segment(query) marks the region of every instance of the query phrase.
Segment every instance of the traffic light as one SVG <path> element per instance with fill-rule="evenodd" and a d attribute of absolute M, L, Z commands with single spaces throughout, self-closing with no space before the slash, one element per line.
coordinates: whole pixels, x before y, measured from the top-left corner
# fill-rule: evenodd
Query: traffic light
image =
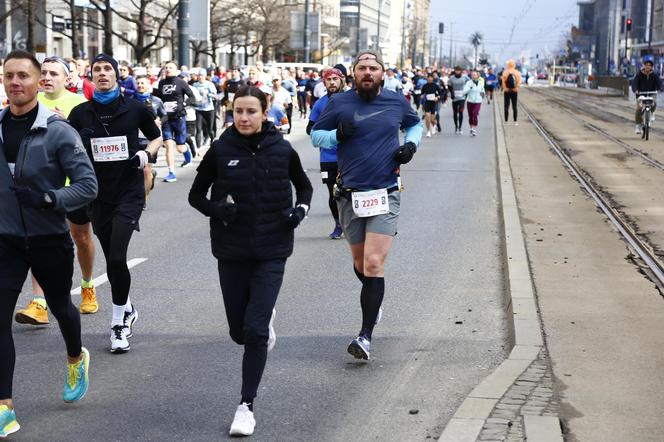
<path fill-rule="evenodd" d="M 632 26 L 632 22 L 633 23 L 631 18 L 627 18 L 626 21 L 626 31 L 631 31 Z"/>

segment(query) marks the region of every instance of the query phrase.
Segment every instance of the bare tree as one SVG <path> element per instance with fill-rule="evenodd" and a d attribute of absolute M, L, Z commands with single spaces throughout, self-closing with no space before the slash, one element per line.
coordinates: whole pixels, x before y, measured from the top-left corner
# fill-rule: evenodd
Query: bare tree
<path fill-rule="evenodd" d="M 113 31 L 112 32 L 113 24 L 113 12 L 111 6 L 111 0 L 91 0 L 90 2 L 94 7 L 102 20 L 98 20 L 92 17 L 92 14 L 88 13 L 88 19 L 87 24 L 92 28 L 98 30 L 102 30 L 104 35 L 103 44 L 103 53 L 113 56 L 113 47 L 112 43 Z"/>
<path fill-rule="evenodd" d="M 153 50 L 160 49 L 168 43 L 168 39 L 164 31 L 169 29 L 179 3 L 174 0 L 130 0 L 123 4 L 130 6 L 125 10 L 113 5 L 111 0 L 98 0 L 92 2 L 102 16 L 101 21 L 91 19 L 87 22 L 93 29 L 102 29 L 104 33 L 104 52 L 112 56 L 112 36 L 116 37 L 130 46 L 133 50 L 135 59 L 140 61 Z M 131 33 L 122 33 L 112 25 L 114 16 L 122 19 L 136 33 L 133 39 Z"/>

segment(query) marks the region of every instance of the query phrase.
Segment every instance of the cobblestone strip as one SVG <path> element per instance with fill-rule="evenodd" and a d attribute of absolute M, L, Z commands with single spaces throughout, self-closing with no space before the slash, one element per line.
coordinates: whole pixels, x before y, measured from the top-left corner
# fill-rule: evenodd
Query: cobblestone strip
<path fill-rule="evenodd" d="M 559 409 L 559 400 L 554 396 L 552 372 L 546 350 L 542 349 L 537 358 L 509 389 L 505 395 L 500 399 L 486 421 L 478 438 L 479 441 L 496 441 L 521 442 L 526 440 L 523 424 L 523 415 L 529 415 L 557 417 Z"/>

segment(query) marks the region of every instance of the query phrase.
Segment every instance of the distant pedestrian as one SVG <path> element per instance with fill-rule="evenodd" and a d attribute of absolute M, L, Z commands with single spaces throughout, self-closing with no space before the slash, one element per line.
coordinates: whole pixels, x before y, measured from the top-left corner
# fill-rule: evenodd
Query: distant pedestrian
<path fill-rule="evenodd" d="M 478 123 L 478 118 L 483 98 L 485 94 L 484 87 L 477 70 L 473 70 L 471 73 L 471 80 L 465 83 L 463 93 L 466 98 L 469 116 L 470 134 L 472 136 L 476 136 L 476 134 Z"/>
<path fill-rule="evenodd" d="M 462 74 L 462 69 L 459 65 L 454 68 L 454 73 L 450 78 L 448 82 L 448 86 L 451 96 L 453 108 L 453 117 L 455 125 L 455 134 L 462 134 L 463 112 L 464 111 L 465 99 L 463 92 L 465 84 L 469 80 L 466 76 Z"/>
<path fill-rule="evenodd" d="M 517 110 L 517 102 L 519 87 L 521 83 L 521 75 L 515 67 L 516 63 L 512 60 L 507 61 L 507 67 L 503 72 L 501 79 L 502 88 L 504 92 L 504 114 L 505 122 L 508 122 L 510 102 L 512 104 L 513 118 L 515 125 L 518 125 L 517 119 L 518 115 Z"/>

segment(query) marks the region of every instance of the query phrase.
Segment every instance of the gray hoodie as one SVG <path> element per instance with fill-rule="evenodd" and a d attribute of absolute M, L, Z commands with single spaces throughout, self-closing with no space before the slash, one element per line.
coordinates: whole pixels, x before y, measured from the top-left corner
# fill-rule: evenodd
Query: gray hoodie
<path fill-rule="evenodd" d="M 97 180 L 89 158 L 78 134 L 66 121 L 55 114 L 39 102 L 38 114 L 32 127 L 21 143 L 13 176 L 5 156 L 2 135 L 2 125 L 9 108 L 4 108 L 0 114 L 0 235 L 28 237 L 40 235 L 52 235 L 66 233 L 69 229 L 64 215 L 89 203 L 96 198 L 97 190 Z M 45 210 L 21 207 L 11 186 L 25 186 L 45 193 L 51 191 L 54 196 L 54 208 Z M 70 178 L 70 186 L 65 187 L 66 176 Z"/>

